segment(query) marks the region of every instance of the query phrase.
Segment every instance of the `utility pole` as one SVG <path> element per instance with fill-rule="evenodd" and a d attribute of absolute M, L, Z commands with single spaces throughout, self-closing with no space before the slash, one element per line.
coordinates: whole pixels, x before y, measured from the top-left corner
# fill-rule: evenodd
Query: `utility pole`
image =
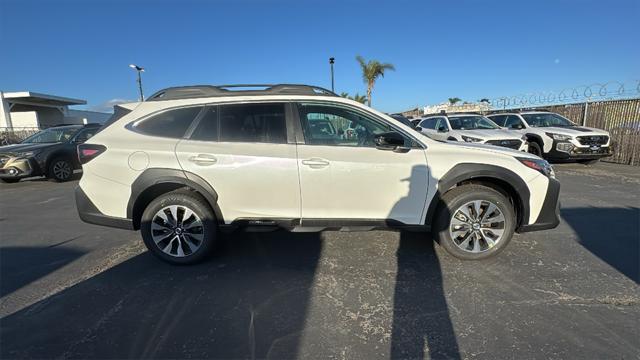
<path fill-rule="evenodd" d="M 139 99 L 141 102 L 144 101 L 143 89 L 142 87 L 141 72 L 145 72 L 145 69 L 141 67 L 134 64 L 130 64 L 129 67 L 137 71 L 137 79 L 139 94 Z"/>
<path fill-rule="evenodd" d="M 329 59 L 331 76 L 331 91 L 334 92 L 335 92 L 334 87 L 334 65 L 335 59 L 334 57 L 330 57 Z"/>

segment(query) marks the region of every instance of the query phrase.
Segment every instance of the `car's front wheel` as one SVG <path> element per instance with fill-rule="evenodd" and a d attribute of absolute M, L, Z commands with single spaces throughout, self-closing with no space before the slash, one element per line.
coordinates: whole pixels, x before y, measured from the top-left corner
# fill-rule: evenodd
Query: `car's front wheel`
<path fill-rule="evenodd" d="M 48 178 L 58 182 L 63 182 L 67 181 L 71 179 L 73 175 L 73 167 L 72 162 L 65 158 L 57 158 L 50 162 L 47 176 Z"/>
<path fill-rule="evenodd" d="M 141 220 L 141 233 L 146 247 L 155 255 L 161 259 L 173 264 L 192 264 L 203 260 L 214 248 L 217 235 L 215 217 L 209 205 L 197 194 L 187 190 L 178 190 L 160 196 L 152 201 L 144 211 Z"/>
<path fill-rule="evenodd" d="M 542 153 L 542 149 L 540 145 L 536 142 L 533 142 L 533 141 L 529 143 L 528 152 L 534 155 L 541 157 L 543 156 Z"/>
<path fill-rule="evenodd" d="M 493 189 L 484 186 L 469 184 L 454 188 L 442 196 L 442 202 L 434 224 L 439 244 L 455 257 L 466 260 L 478 260 L 491 257 L 501 252 L 512 238 L 516 225 L 516 218 L 512 203 L 504 195 Z"/>

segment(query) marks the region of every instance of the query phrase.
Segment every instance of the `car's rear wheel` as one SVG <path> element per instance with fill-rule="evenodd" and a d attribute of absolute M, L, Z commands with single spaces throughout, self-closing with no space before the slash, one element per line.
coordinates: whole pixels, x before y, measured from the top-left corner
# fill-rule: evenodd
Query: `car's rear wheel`
<path fill-rule="evenodd" d="M 540 145 L 536 142 L 533 141 L 529 143 L 528 152 L 532 154 L 537 156 L 542 157 L 542 149 Z"/>
<path fill-rule="evenodd" d="M 58 182 L 64 182 L 70 180 L 73 175 L 73 167 L 71 161 L 65 158 L 57 158 L 50 162 L 47 176 L 48 178 Z"/>
<path fill-rule="evenodd" d="M 511 239 L 515 230 L 516 222 L 515 212 L 509 199 L 496 190 L 483 186 L 469 184 L 457 187 L 445 194 L 434 224 L 439 244 L 455 257 L 466 260 L 479 260 L 494 256 L 503 250 Z"/>
<path fill-rule="evenodd" d="M 173 264 L 192 264 L 203 260 L 214 248 L 217 235 L 215 217 L 209 205 L 198 195 L 190 191 L 182 190 L 164 194 L 152 201 L 145 210 L 141 219 L 141 233 L 146 247 L 155 255 L 161 259 Z"/>

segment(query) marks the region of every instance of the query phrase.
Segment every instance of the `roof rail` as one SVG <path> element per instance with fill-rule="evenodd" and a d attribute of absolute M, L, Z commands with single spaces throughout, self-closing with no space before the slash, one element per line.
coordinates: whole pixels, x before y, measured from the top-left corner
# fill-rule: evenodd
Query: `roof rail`
<path fill-rule="evenodd" d="M 517 109 L 502 109 L 490 110 L 486 113 L 489 115 L 492 115 L 506 113 L 514 113 L 518 114 L 524 112 L 552 112 L 551 110 L 543 108 L 519 108 Z"/>
<path fill-rule="evenodd" d="M 296 84 L 238 84 L 236 85 L 204 85 L 173 87 L 167 88 L 159 91 L 148 97 L 146 101 L 156 101 L 206 97 L 237 96 L 264 95 L 308 95 L 331 96 L 338 96 L 338 95 L 326 89 L 317 86 Z"/>

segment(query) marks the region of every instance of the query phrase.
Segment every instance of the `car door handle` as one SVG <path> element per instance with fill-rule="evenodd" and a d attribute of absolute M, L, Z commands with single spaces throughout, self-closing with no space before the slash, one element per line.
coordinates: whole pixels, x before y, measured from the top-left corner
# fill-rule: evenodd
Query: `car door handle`
<path fill-rule="evenodd" d="M 212 155 L 206 154 L 200 154 L 193 156 L 189 157 L 189 161 L 190 161 L 198 165 L 204 165 L 202 166 L 208 165 L 212 165 L 216 163 L 217 163 L 217 159 Z"/>
<path fill-rule="evenodd" d="M 308 159 L 302 160 L 302 164 L 308 166 L 312 168 L 320 168 L 328 166 L 330 162 L 324 159 L 318 158 L 310 158 L 312 159 Z"/>

